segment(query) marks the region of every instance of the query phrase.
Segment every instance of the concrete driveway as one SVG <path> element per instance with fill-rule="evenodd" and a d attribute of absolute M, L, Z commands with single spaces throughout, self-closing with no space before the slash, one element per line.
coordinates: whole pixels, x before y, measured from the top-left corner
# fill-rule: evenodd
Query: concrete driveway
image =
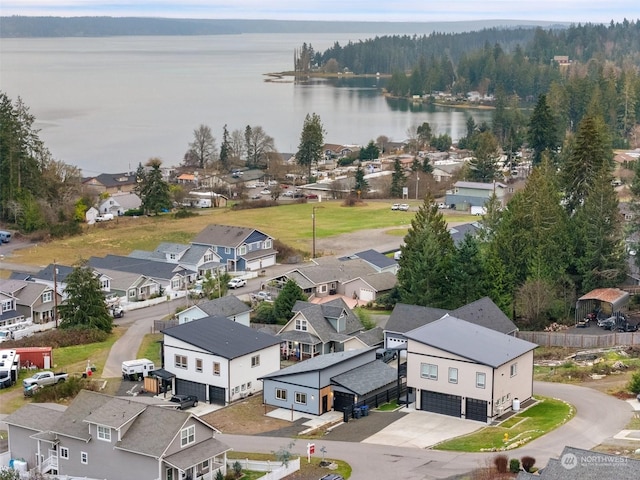
<path fill-rule="evenodd" d="M 401 447 L 426 448 L 446 440 L 471 433 L 487 426 L 483 423 L 417 410 L 411 405 L 408 410 L 403 408 L 403 412 L 409 412 L 408 414 L 366 439 L 361 443 L 392 445 Z"/>

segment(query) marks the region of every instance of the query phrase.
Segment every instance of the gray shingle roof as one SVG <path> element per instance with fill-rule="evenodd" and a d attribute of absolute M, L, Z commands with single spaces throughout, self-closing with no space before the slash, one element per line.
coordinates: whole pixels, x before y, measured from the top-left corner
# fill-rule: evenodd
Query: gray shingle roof
<path fill-rule="evenodd" d="M 376 360 L 331 378 L 332 384 L 339 385 L 351 391 L 357 395 L 362 396 L 398 381 L 398 370 L 379 360 Z"/>
<path fill-rule="evenodd" d="M 384 339 L 384 333 L 382 327 L 375 327 L 371 329 L 360 333 L 355 336 L 368 346 L 376 346 L 381 345 Z"/>
<path fill-rule="evenodd" d="M 271 346 L 280 344 L 281 339 L 275 336 L 257 330 L 232 321 L 222 316 L 209 316 L 169 328 L 162 332 L 166 335 L 185 342 L 224 358 L 231 359 L 255 352 Z"/>
<path fill-rule="evenodd" d="M 377 292 L 379 292 L 392 289 L 397 283 L 397 276 L 390 272 L 383 272 L 379 273 L 368 275 L 361 279 L 370 286 Z"/>
<path fill-rule="evenodd" d="M 227 318 L 232 316 L 242 314 L 251 311 L 250 307 L 235 296 L 233 295 L 227 295 L 222 297 L 197 304 L 199 305 L 196 306 L 209 316 L 215 316 L 217 315 L 227 317 Z"/>
<path fill-rule="evenodd" d="M 114 397 L 93 410 L 82 420 L 86 422 L 118 429 L 139 415 L 145 410 L 146 406 L 142 404 L 128 400 Z"/>
<path fill-rule="evenodd" d="M 44 404 L 39 404 L 27 403 L 26 405 L 7 416 L 3 421 L 9 425 L 13 425 L 32 430 L 41 431 L 50 430 L 62 415 L 64 410 L 60 410 L 58 405 L 48 406 Z"/>
<path fill-rule="evenodd" d="M 471 360 L 477 363 L 486 365 L 496 368 L 536 348 L 536 344 L 460 319 L 447 314 L 440 319 L 406 333 L 407 338 Z"/>
<path fill-rule="evenodd" d="M 453 316 L 497 331 L 502 333 L 509 334 L 517 330 L 515 325 L 497 306 L 489 297 L 484 297 L 452 311 L 436 308 L 398 303 L 394 308 L 386 325 L 385 330 L 389 332 L 404 333 L 442 318 L 445 314 L 449 313 Z"/>
<path fill-rule="evenodd" d="M 618 455 L 614 455 L 566 446 L 559 459 L 550 459 L 546 467 L 542 469 L 539 476 L 530 476 L 530 474 L 518 474 L 518 480 L 538 479 L 543 480 L 601 480 L 605 479 L 626 480 L 637 480 L 640 476 L 640 461 Z"/>
<path fill-rule="evenodd" d="M 451 237 L 454 242 L 455 246 L 459 246 L 464 239 L 468 232 L 474 238 L 481 229 L 481 225 L 476 222 L 470 223 L 464 224 L 449 228 L 449 232 Z"/>
<path fill-rule="evenodd" d="M 284 275 L 295 280 L 301 288 L 305 288 L 292 274 L 296 272 L 304 277 L 313 285 L 326 283 L 334 281 L 339 282 L 344 282 L 352 279 L 377 273 L 376 269 L 365 261 L 359 258 L 352 259 L 344 257 L 340 259 L 333 257 L 322 257 L 313 260 L 314 265 L 297 268 Z"/>
<path fill-rule="evenodd" d="M 256 229 L 245 227 L 221 225 L 208 225 L 191 241 L 194 244 L 231 247 L 235 248 L 243 244 L 252 233 L 257 231 Z M 262 232 L 265 237 L 270 237 Z"/>
<path fill-rule="evenodd" d="M 341 298 L 337 298 L 328 302 L 321 304 L 314 304 L 309 302 L 297 301 L 294 305 L 292 311 L 299 315 L 303 316 L 323 343 L 326 343 L 332 340 L 343 341 L 346 337 L 335 337 L 336 332 L 341 335 L 352 336 L 364 330 L 362 324 L 356 315 L 352 312 Z M 344 330 L 337 332 L 329 320 L 339 318 L 340 315 L 345 315 L 345 326 Z M 284 336 L 285 332 L 281 330 L 280 336 Z M 285 333 L 289 335 L 290 331 Z"/>
<path fill-rule="evenodd" d="M 369 354 L 370 349 L 353 350 L 319 355 L 264 376 L 258 379 L 267 378 L 265 379 L 311 372 L 319 371 L 331 366 L 335 365 L 360 355 Z"/>
<path fill-rule="evenodd" d="M 193 270 L 188 270 L 181 266 L 174 264 L 155 261 L 131 257 L 114 255 L 108 255 L 103 258 L 97 257 L 90 257 L 89 264 L 92 268 L 114 270 L 144 275 L 159 280 L 169 280 L 174 277 L 177 273 L 185 272 L 193 273 Z"/>
<path fill-rule="evenodd" d="M 222 455 L 220 454 L 232 449 L 215 438 L 211 438 L 185 449 L 183 449 L 175 453 L 164 458 L 165 461 L 177 468 L 181 470 L 185 470 L 202 462 L 202 459 Z"/>
<path fill-rule="evenodd" d="M 363 260 L 373 265 L 379 269 L 383 269 L 389 267 L 395 266 L 397 263 L 394 259 L 387 256 L 373 249 L 367 250 L 355 253 L 354 256 Z"/>

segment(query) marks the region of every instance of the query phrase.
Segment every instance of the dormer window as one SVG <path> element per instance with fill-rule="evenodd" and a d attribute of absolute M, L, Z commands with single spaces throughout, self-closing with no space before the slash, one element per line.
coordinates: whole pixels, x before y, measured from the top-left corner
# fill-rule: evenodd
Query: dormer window
<path fill-rule="evenodd" d="M 42 293 L 42 302 L 45 303 L 51 302 L 53 298 L 52 295 L 52 291 L 47 291 Z"/>
<path fill-rule="evenodd" d="M 271 249 L 272 247 L 272 240 L 270 239 L 266 240 L 265 239 L 264 245 L 264 249 Z"/>
<path fill-rule="evenodd" d="M 306 331 L 308 330 L 308 326 L 307 321 L 306 319 L 298 318 L 297 317 L 295 324 L 295 329 L 301 331 Z"/>
<path fill-rule="evenodd" d="M 97 438 L 100 440 L 111 442 L 111 429 L 108 427 L 98 425 L 97 428 Z"/>

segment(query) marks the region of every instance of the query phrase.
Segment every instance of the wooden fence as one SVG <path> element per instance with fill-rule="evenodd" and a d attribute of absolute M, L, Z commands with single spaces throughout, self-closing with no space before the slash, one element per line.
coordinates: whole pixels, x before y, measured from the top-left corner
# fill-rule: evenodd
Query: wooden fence
<path fill-rule="evenodd" d="M 636 332 L 614 332 L 606 334 L 595 335 L 558 332 L 541 332 L 519 331 L 516 337 L 545 347 L 593 348 L 605 348 L 617 346 L 627 346 L 640 345 L 640 331 Z"/>

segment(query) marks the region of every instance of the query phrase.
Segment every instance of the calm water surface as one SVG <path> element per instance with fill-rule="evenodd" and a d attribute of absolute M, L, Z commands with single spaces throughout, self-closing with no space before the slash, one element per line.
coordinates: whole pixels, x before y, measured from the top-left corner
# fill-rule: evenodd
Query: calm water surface
<path fill-rule="evenodd" d="M 251 34 L 228 36 L 0 39 L 0 89 L 14 99 L 20 95 L 36 117 L 41 137 L 57 159 L 82 167 L 84 175 L 131 170 L 151 157 L 160 157 L 166 166 L 180 163 L 197 126 L 202 123 L 210 126 L 219 142 L 224 124 L 231 130 L 259 125 L 273 138 L 280 152 L 296 152 L 305 114 L 314 112 L 320 115 L 326 131 L 325 142 L 340 144 L 365 144 L 381 134 L 398 141 L 406 139 L 407 129 L 428 121 L 436 133 L 449 133 L 454 140 L 465 134 L 466 113 L 447 109 L 433 109 L 385 99 L 379 94 L 385 80 L 375 78 L 332 81 L 316 79 L 306 83 L 295 83 L 286 79 L 280 82 L 265 82 L 265 73 L 292 70 L 293 50 L 305 41 L 321 52 L 338 40 L 341 44 L 361 39 L 338 34 Z M 477 123 L 490 119 L 490 112 L 472 111 Z"/>

